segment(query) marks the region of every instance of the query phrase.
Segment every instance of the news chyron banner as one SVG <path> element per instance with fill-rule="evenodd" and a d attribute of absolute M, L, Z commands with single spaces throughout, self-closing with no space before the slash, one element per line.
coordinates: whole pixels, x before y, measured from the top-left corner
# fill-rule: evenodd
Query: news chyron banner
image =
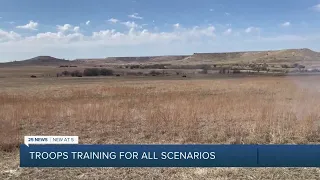
<path fill-rule="evenodd" d="M 79 138 L 76 136 L 25 136 L 25 144 L 21 144 L 20 149 L 20 167 L 320 167 L 320 145 L 202 145 L 136 145 L 132 144 L 124 145 L 91 145 L 79 144 Z"/>

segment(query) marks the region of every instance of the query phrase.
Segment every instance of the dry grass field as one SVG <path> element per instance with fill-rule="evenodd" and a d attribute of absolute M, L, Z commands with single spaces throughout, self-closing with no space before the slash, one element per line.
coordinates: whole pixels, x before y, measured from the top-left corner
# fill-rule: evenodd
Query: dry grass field
<path fill-rule="evenodd" d="M 195 143 L 242 144 L 320 144 L 320 76 L 308 77 L 261 77 L 210 79 L 178 79 L 174 80 L 166 79 L 138 78 L 38 78 L 0 78 L 0 179 L 151 179 L 320 179 L 320 168 L 314 168 L 86 168 L 80 169 L 52 168 L 19 168 L 19 152 L 18 147 L 24 135 L 78 135 L 81 144 L 141 143 L 150 144 L 158 143 L 163 144 L 191 144 Z"/>

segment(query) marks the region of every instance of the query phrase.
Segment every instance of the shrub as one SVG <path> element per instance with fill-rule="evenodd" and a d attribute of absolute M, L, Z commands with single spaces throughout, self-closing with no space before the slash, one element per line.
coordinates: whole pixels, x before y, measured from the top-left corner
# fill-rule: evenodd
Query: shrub
<path fill-rule="evenodd" d="M 140 67 L 140 65 L 134 65 L 130 66 L 130 69 L 139 69 Z"/>
<path fill-rule="evenodd" d="M 209 65 L 202 65 L 201 70 L 202 68 L 202 72 L 201 73 L 206 74 L 209 72 L 207 71 L 211 69 L 211 66 Z"/>
<path fill-rule="evenodd" d="M 100 75 L 105 76 L 112 76 L 113 75 L 113 71 L 109 69 L 102 68 L 101 70 L 100 68 Z"/>
<path fill-rule="evenodd" d="M 229 73 L 229 70 L 225 68 L 223 68 L 219 70 L 220 75 L 221 74 L 224 74 Z"/>
<path fill-rule="evenodd" d="M 71 76 L 74 77 L 82 77 L 83 73 L 77 70 L 76 70 L 72 72 L 71 71 Z"/>
<path fill-rule="evenodd" d="M 152 70 L 149 74 L 153 76 L 160 75 L 161 73 L 153 70 L 153 72 Z"/>
<path fill-rule="evenodd" d="M 84 70 L 83 75 L 86 76 L 112 76 L 114 74 L 112 70 L 104 68 L 99 69 L 97 68 L 88 68 Z"/>
<path fill-rule="evenodd" d="M 235 70 L 234 68 L 233 73 L 236 74 L 240 73 L 240 70 L 236 69 Z"/>
<path fill-rule="evenodd" d="M 70 74 L 70 72 L 68 71 L 63 71 L 61 74 L 64 76 L 69 76 Z"/>
<path fill-rule="evenodd" d="M 83 75 L 86 76 L 99 76 L 100 74 L 100 70 L 97 68 L 88 68 L 84 70 Z"/>
<path fill-rule="evenodd" d="M 290 67 L 286 64 L 282 64 L 281 67 L 284 68 L 288 68 Z"/>
<path fill-rule="evenodd" d="M 269 69 L 266 67 L 262 67 L 261 66 L 260 71 L 267 71 Z"/>
<path fill-rule="evenodd" d="M 294 68 L 298 68 L 299 64 L 298 63 L 294 63 L 293 66 Z"/>

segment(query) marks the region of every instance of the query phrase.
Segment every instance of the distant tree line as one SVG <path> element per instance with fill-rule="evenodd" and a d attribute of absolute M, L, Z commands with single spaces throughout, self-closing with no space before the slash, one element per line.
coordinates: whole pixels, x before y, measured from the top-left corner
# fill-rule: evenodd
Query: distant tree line
<path fill-rule="evenodd" d="M 59 68 L 64 67 L 76 67 L 78 66 L 72 65 L 68 66 L 70 65 L 62 65 L 58 67 L 61 67 Z"/>
<path fill-rule="evenodd" d="M 82 71 L 77 70 L 71 71 L 64 71 L 60 73 L 57 74 L 57 76 L 70 76 L 74 77 L 91 76 L 110 76 L 114 75 L 114 74 L 113 70 L 104 68 L 87 68 Z"/>
<path fill-rule="evenodd" d="M 138 64 L 134 65 L 128 65 L 122 66 L 119 68 L 128 69 L 202 69 L 204 73 L 209 70 L 220 70 L 227 67 L 227 68 L 231 69 L 234 67 L 238 67 L 238 69 L 241 69 L 245 67 L 248 67 L 256 71 L 268 71 L 268 66 L 274 67 L 274 65 L 269 65 L 265 63 L 258 64 L 254 63 L 252 64 L 246 64 L 248 65 L 240 64 L 226 64 L 222 65 L 210 64 L 205 64 L 185 65 L 177 65 L 167 64 L 163 64 L 139 65 Z M 297 68 L 302 69 L 306 67 L 295 62 L 295 64 L 280 64 L 281 68 Z"/>
<path fill-rule="evenodd" d="M 123 66 L 120 68 L 129 69 L 168 69 L 167 65 L 168 66 L 172 65 L 170 64 L 153 64 L 149 65 L 129 65 Z"/>
<path fill-rule="evenodd" d="M 284 68 L 297 68 L 302 69 L 306 67 L 303 65 L 297 64 L 299 63 L 295 63 L 291 65 L 286 64 L 282 64 L 281 67 Z"/>

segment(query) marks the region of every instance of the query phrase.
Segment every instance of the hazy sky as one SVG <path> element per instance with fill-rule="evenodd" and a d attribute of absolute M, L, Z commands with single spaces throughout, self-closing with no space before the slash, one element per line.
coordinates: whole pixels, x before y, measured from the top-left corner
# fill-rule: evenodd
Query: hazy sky
<path fill-rule="evenodd" d="M 197 52 L 209 52 L 280 49 L 289 48 L 310 48 L 314 50 L 320 50 L 320 0 L 195 0 L 94 0 L 90 1 L 78 0 L 0 0 L 0 61 L 22 60 L 40 55 L 48 55 L 67 59 L 105 57 L 112 56 L 133 56 L 190 54 Z"/>

